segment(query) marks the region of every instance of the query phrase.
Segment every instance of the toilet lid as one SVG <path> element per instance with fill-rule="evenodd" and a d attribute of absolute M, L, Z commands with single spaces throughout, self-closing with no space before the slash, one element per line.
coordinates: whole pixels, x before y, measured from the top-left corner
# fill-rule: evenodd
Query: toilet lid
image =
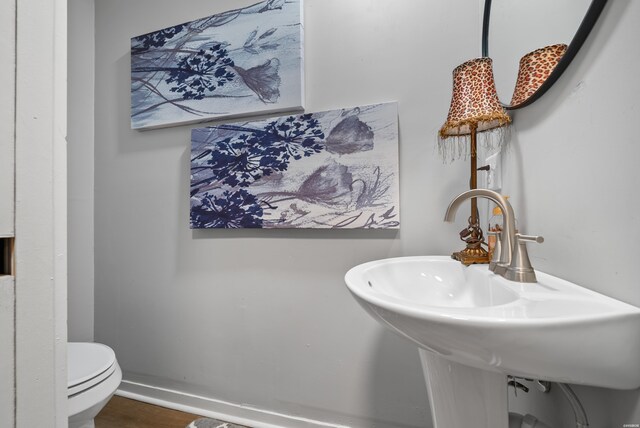
<path fill-rule="evenodd" d="M 116 360 L 114 351 L 106 345 L 95 343 L 68 343 L 67 351 L 68 369 L 68 395 L 76 394 L 90 388 L 111 375 L 115 369 L 115 364 Z"/>

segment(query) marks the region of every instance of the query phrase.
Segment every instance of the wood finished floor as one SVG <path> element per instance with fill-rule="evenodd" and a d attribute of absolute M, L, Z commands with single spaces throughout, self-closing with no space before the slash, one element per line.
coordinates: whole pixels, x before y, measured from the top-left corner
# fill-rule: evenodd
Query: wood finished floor
<path fill-rule="evenodd" d="M 106 406 L 98 415 L 95 419 L 96 428 L 185 428 L 190 422 L 201 417 L 201 416 L 165 408 L 138 401 L 117 396 L 113 396 Z"/>

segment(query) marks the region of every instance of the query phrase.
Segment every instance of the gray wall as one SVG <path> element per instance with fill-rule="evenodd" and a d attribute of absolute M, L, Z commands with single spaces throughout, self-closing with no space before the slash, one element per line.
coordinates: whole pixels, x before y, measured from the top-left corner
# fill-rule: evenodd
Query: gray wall
<path fill-rule="evenodd" d="M 68 294 L 68 335 L 70 341 L 93 341 L 94 329 L 94 139 L 94 97 L 95 75 L 94 63 L 95 29 L 94 21 L 95 9 L 93 0 L 68 0 L 68 131 L 67 135 L 68 149 Z"/>
<path fill-rule="evenodd" d="M 401 165 L 402 231 L 385 231 L 225 230 L 193 231 L 188 229 L 189 126 L 142 132 L 129 130 L 129 37 L 249 3 L 253 1 L 192 1 L 185 3 L 150 1 L 96 1 L 96 231 L 96 339 L 114 346 L 126 378 L 288 414 L 358 426 L 371 426 L 373 419 L 382 426 L 426 426 L 430 416 L 416 348 L 380 327 L 359 308 L 344 286 L 343 275 L 351 267 L 364 261 L 398 255 L 441 253 L 456 245 L 457 227 L 445 227 L 441 219 L 449 198 L 463 187 L 465 164 L 443 165 L 435 151 L 435 134 L 446 117 L 450 95 L 450 77 L 453 66 L 477 54 L 479 26 L 477 9 L 460 15 L 468 1 L 402 3 L 375 1 L 308 0 L 305 6 L 306 111 L 314 111 L 399 100 Z"/>
<path fill-rule="evenodd" d="M 97 0 L 96 4 L 95 181 L 95 339 L 114 347 L 126 379 L 291 415 L 361 427 L 431 427 L 426 392 L 415 347 L 381 328 L 360 309 L 345 288 L 342 277 L 351 266 L 369 260 L 401 255 L 446 254 L 459 247 L 457 232 L 463 224 L 443 225 L 442 214 L 450 199 L 466 187 L 467 162 L 442 163 L 435 149 L 435 134 L 446 117 L 451 92 L 451 69 L 479 53 L 480 7 L 467 1 L 408 2 L 305 0 L 305 31 L 307 112 L 395 100 L 399 101 L 402 222 L 401 231 L 192 231 L 188 229 L 189 126 L 142 132 L 129 130 L 129 37 L 253 2 L 241 1 Z M 640 91 L 632 73 L 640 63 L 635 25 L 640 17 L 640 4 L 619 0 L 610 3 L 596 30 L 568 72 L 542 100 L 515 115 L 515 130 L 505 162 L 505 192 L 511 195 L 522 230 L 545 235 L 546 243 L 530 250 L 536 267 L 640 306 L 637 282 L 633 280 L 630 254 L 639 235 L 635 223 L 639 206 L 632 166 L 640 157 L 631 128 L 636 110 L 632 97 Z M 579 388 L 595 428 L 640 421 L 638 392 L 613 392 L 592 388 Z M 558 394 L 532 400 L 558 424 L 571 415 Z M 595 202 L 588 188 L 600 189 Z M 625 212 L 614 213 L 622 200 Z"/>
<path fill-rule="evenodd" d="M 529 246 L 532 262 L 537 268 L 640 307 L 640 289 L 638 283 L 635 253 L 636 243 L 640 238 L 640 230 L 637 226 L 640 201 L 638 170 L 640 147 L 638 135 L 628 126 L 638 122 L 637 97 L 640 93 L 636 70 L 640 63 L 639 31 L 637 23 L 640 19 L 640 3 L 628 0 L 615 0 L 608 3 L 594 31 L 566 73 L 546 95 L 531 106 L 516 112 L 511 143 L 505 159 L 505 193 L 510 195 L 521 229 L 526 233 L 545 235 L 545 244 Z M 593 427 L 620 427 L 626 423 L 640 423 L 640 391 L 618 392 L 582 387 L 576 389 L 588 411 Z"/>

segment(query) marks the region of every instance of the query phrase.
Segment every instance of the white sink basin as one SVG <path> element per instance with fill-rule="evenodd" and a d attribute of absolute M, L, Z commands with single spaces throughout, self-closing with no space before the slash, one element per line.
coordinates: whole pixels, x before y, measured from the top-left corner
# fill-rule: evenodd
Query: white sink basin
<path fill-rule="evenodd" d="M 447 256 L 428 256 L 388 259 L 370 262 L 352 268 L 346 275 L 345 280 L 349 289 L 364 309 L 380 322 L 416 343 L 419 347 L 454 362 L 480 369 L 523 377 L 620 389 L 640 388 L 640 309 L 544 273 L 537 272 L 538 283 L 523 284 L 509 281 L 488 271 L 486 265 L 465 266 Z"/>

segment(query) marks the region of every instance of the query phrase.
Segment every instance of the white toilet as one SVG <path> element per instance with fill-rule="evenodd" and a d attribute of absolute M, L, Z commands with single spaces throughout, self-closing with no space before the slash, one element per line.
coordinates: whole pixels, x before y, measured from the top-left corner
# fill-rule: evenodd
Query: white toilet
<path fill-rule="evenodd" d="M 106 345 L 95 343 L 68 343 L 67 353 L 68 363 L 68 402 L 69 428 L 94 428 L 94 418 L 106 404 L 116 391 L 122 379 L 122 373 L 116 359 L 114 351 Z"/>

